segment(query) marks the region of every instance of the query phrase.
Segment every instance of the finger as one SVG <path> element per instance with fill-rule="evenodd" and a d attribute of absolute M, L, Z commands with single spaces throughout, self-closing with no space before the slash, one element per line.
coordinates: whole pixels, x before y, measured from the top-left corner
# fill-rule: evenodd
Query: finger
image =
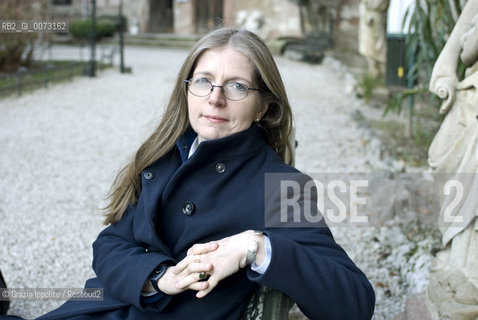
<path fill-rule="evenodd" d="M 176 275 L 182 272 L 190 265 L 194 263 L 198 263 L 202 260 L 201 259 L 200 255 L 188 255 L 176 265 L 172 271 Z"/>
<path fill-rule="evenodd" d="M 209 253 L 207 252 L 213 251 L 217 249 L 219 245 L 217 242 L 207 242 L 209 243 L 200 244 L 196 244 L 194 245 L 189 249 L 187 254 L 190 255 L 199 255 L 205 253 Z"/>
<path fill-rule="evenodd" d="M 201 282 L 196 282 L 190 285 L 187 289 L 196 290 L 194 291 L 199 291 L 206 290 L 208 288 L 209 284 L 207 281 L 199 281 Z"/>
<path fill-rule="evenodd" d="M 176 284 L 176 288 L 179 289 L 184 289 L 190 287 L 193 283 L 198 282 L 203 282 L 200 280 L 203 280 L 207 278 L 208 274 L 205 272 L 197 272 L 189 275 L 185 277 L 180 281 Z"/>
<path fill-rule="evenodd" d="M 212 270 L 213 265 L 209 263 L 192 263 L 191 265 L 190 263 L 186 269 L 190 274 L 196 273 L 207 272 L 208 272 Z"/>
<path fill-rule="evenodd" d="M 208 280 L 208 286 L 204 289 L 200 290 L 196 293 L 196 297 L 198 298 L 202 298 L 206 296 L 209 293 L 216 287 L 218 283 L 212 275 Z"/>
<path fill-rule="evenodd" d="M 217 242 L 210 242 L 208 243 L 200 244 L 196 244 L 188 250 L 188 255 L 198 255 L 212 251 L 216 250 L 218 246 L 219 246 Z"/>
<path fill-rule="evenodd" d="M 200 290 L 196 293 L 196 297 L 200 299 L 206 296 L 211 290 L 210 291 L 207 287 L 205 290 Z"/>
<path fill-rule="evenodd" d="M 177 275 L 183 271 L 187 266 L 188 265 L 184 260 L 182 261 L 172 268 L 172 270 L 173 274 Z"/>
<path fill-rule="evenodd" d="M 180 272 L 179 271 L 176 275 L 182 276 L 184 278 L 190 275 L 194 274 L 198 274 L 202 272 L 210 273 L 211 272 L 213 268 L 213 264 L 209 263 L 191 263 L 185 268 Z"/>

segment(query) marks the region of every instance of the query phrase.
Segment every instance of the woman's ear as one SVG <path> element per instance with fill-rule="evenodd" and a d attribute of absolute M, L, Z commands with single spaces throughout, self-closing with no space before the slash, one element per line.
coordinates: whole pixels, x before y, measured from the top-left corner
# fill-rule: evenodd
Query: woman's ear
<path fill-rule="evenodd" d="M 259 110 L 256 115 L 255 119 L 262 119 L 262 118 L 266 113 L 268 109 L 269 105 L 269 102 L 264 100 L 263 101 Z"/>

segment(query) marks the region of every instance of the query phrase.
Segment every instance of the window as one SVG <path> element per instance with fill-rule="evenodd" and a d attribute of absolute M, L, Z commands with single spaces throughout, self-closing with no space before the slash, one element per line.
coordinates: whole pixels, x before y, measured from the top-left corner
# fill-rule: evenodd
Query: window
<path fill-rule="evenodd" d="M 70 5 L 72 4 L 72 0 L 52 0 L 52 4 L 55 5 Z"/>

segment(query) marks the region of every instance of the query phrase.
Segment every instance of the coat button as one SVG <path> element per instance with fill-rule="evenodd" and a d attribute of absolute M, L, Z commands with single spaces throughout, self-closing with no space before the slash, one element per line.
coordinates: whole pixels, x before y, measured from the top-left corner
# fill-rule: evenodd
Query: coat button
<path fill-rule="evenodd" d="M 216 166 L 216 171 L 219 173 L 223 173 L 225 170 L 225 165 L 222 163 L 217 163 Z"/>
<path fill-rule="evenodd" d="M 188 201 L 183 205 L 183 213 L 188 216 L 191 216 L 194 212 L 195 211 L 195 207 L 193 203 Z"/>
<path fill-rule="evenodd" d="M 145 172 L 144 174 L 144 178 L 148 180 L 152 179 L 154 177 L 153 173 L 149 172 Z"/>

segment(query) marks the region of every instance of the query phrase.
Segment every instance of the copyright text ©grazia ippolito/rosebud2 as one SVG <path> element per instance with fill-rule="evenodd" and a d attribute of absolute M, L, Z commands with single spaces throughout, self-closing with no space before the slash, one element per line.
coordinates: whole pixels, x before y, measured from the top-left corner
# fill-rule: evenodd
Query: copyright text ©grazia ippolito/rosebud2
<path fill-rule="evenodd" d="M 44 300 L 51 300 L 64 301 L 68 300 L 87 301 L 99 301 L 103 300 L 103 288 L 9 288 L 7 289 L 0 289 L 0 301 L 27 300 L 31 301 Z"/>

